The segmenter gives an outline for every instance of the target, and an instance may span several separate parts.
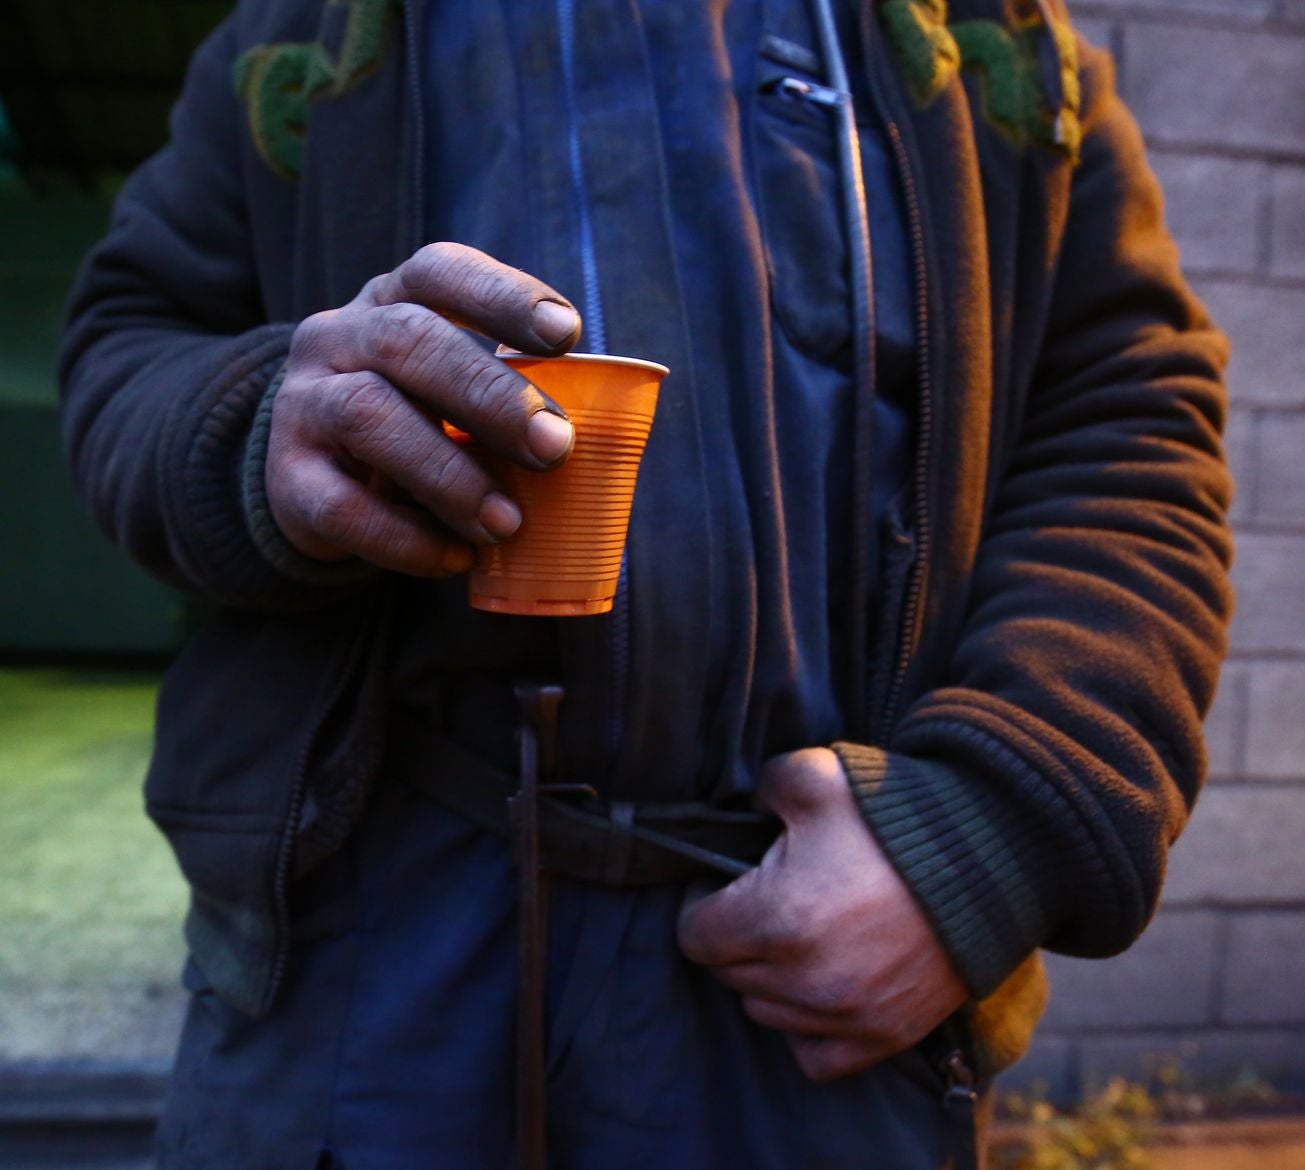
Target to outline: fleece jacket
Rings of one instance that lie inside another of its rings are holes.
[[[976,1060],[988,1072],[1022,1052],[1044,996],[1037,949],[1104,957],[1130,945],[1156,908],[1169,846],[1183,826],[1204,774],[1201,722],[1212,698],[1230,610],[1229,480],[1221,452],[1226,345],[1184,283],[1136,126],[1116,94],[1109,57],[1072,36],[1061,2],[890,0],[860,6],[867,81],[906,198],[918,336],[918,391],[909,505],[882,555],[879,590],[865,621],[865,700],[835,744],[868,825],[925,910],[969,985]],[[218,607],[174,663],[162,694],[146,800],[192,887],[188,943],[218,995],[251,1015],[270,1011],[284,976],[290,926],[287,891],[308,839],[317,857],[348,836],[382,763],[397,581],[386,573],[324,573],[277,542],[268,514],[241,490],[257,417],[305,316],[341,304],[423,242],[419,3],[243,2],[195,56],[167,146],[124,186],[106,239],[90,256],[73,298],[62,372],[67,447],[80,489],[103,528],[149,570]],[[727,615],[772,566],[729,555],[735,532],[714,532],[703,563],[664,555],[670,519],[713,509],[712,441],[688,383],[667,384],[666,441],[652,451],[631,536],[628,680],[609,700],[624,711],[618,766],[636,775],[646,751],[665,764],[712,743],[698,700],[748,681],[705,679],[681,614]],[[609,245],[641,241],[640,262],[663,265],[658,192],[645,192]],[[665,302],[639,348],[683,369],[686,340],[667,276]],[[753,500],[767,500],[764,443],[747,465]],[[768,531],[750,546],[783,550],[783,533]],[[783,628],[762,611],[755,628]]]

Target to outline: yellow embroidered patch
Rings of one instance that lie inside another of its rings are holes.
[[[886,0],[880,11],[912,98],[920,105],[929,105],[965,68],[980,76],[984,117],[1012,142],[1021,147],[1036,141],[1060,151],[1076,163],[1082,136],[1079,121],[1080,93],[1076,44],[1072,30],[1063,22],[1034,13],[1011,28],[992,20],[971,20],[948,25],[946,0]],[[1053,49],[1059,75],[1055,102],[1049,97],[1041,53],[1045,47]]]

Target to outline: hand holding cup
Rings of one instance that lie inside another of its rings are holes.
[[[295,331],[282,384],[274,400],[265,484],[271,513],[288,541],[307,556],[327,561],[356,557],[386,569],[433,579],[468,570],[475,559],[474,547],[493,545],[517,532],[522,510],[473,453],[447,436],[440,421],[446,419],[473,437],[481,448],[510,465],[541,472],[567,460],[575,432],[563,409],[465,332],[466,327],[532,355],[564,354],[580,336],[580,317],[568,300],[536,279],[463,245],[442,243],[426,246],[392,272],[373,278],[348,305],[307,317]]]

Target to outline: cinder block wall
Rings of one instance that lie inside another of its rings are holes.
[[[1223,1077],[1245,1067],[1294,1087],[1305,1087],[1305,0],[1069,0],[1085,36],[1115,53],[1121,89],[1143,128],[1189,277],[1233,340],[1229,453],[1240,485],[1236,503],[1238,607],[1231,658],[1208,726],[1212,780],[1174,853],[1162,911],[1142,941],[1125,956],[1100,963],[1052,958],[1053,1003],[1036,1048],[1013,1079],[1045,1078],[1057,1092],[1071,1092],[1152,1056],[1179,1055],[1189,1067]]]

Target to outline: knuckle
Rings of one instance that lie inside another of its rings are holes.
[[[269,450],[265,484],[269,503],[280,519],[288,518],[298,525],[303,525],[313,496],[305,480],[303,462],[292,447],[287,445],[278,450],[274,444]]]
[[[527,385],[519,375],[500,363],[488,362],[469,370],[463,386],[463,405],[485,424],[503,426],[516,417],[524,420]]]
[[[375,434],[394,409],[393,396],[389,386],[379,376],[369,373],[361,373],[342,380],[334,397],[332,409],[335,430],[342,438],[356,440],[365,439]]]
[[[429,482],[446,509],[452,507],[470,514],[478,511],[488,483],[487,477],[475,463],[456,449],[452,451],[441,448],[431,453],[423,470],[423,477]]]
[[[456,242],[444,240],[428,243],[418,250],[413,258],[429,270],[445,268],[462,259],[473,250],[464,245]]]
[[[313,404],[318,398],[318,380],[310,375],[288,371],[274,398],[272,418],[273,434],[283,429],[298,431],[306,418],[311,416]]]
[[[360,308],[377,305],[384,302],[393,277],[391,273],[382,273],[369,278],[361,287],[351,303],[351,307]]]
[[[775,906],[762,919],[759,925],[759,940],[763,954],[778,955],[791,955],[803,949],[807,938],[807,927],[800,909],[787,902]]]
[[[327,310],[312,315],[302,320],[295,329],[291,339],[290,356],[292,362],[301,362],[322,357],[329,351],[331,340],[339,326],[339,310]]]
[[[429,332],[434,316],[429,310],[406,301],[372,310],[370,314],[364,349],[370,359],[379,363],[401,363]]]
[[[492,317],[506,313],[529,310],[531,298],[523,293],[528,278],[502,266],[487,254],[465,245],[443,241],[424,246],[401,271],[402,285],[419,298],[441,293],[454,296],[460,303],[477,306],[479,311]]]
[[[448,241],[439,241],[424,245],[407,261],[401,265],[398,274],[401,286],[406,290],[418,295],[440,288],[446,284],[454,267],[470,249],[462,245]]]
[[[513,278],[485,260],[469,264],[467,276],[467,292],[471,299],[480,305],[491,317],[526,308],[525,298],[518,296],[519,286]]]
[[[859,989],[854,981],[846,977],[828,977],[810,982],[801,990],[804,1003],[814,1011],[832,1015],[844,1015],[855,1011],[860,1005]]]
[[[432,314],[426,323],[420,348],[413,353],[410,365],[406,373],[413,381],[433,388],[438,387],[441,393],[452,397],[455,402],[460,401],[461,387],[473,377],[479,361],[484,360],[478,347],[467,340],[459,330],[444,318]]]
[[[313,531],[329,540],[338,541],[348,540],[359,530],[361,518],[357,497],[341,486],[332,486],[318,492],[312,500],[310,525]]]

